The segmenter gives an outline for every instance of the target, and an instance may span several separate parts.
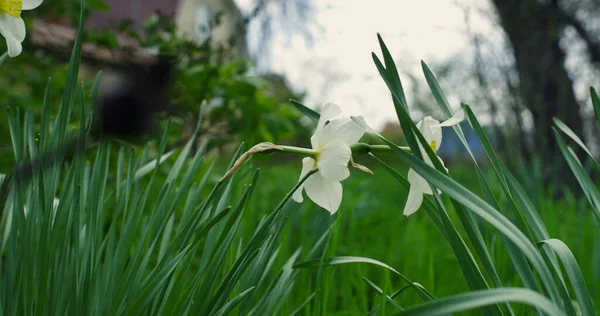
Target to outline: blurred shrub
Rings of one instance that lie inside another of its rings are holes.
[[[264,141],[276,142],[283,139],[290,140],[298,136],[307,137],[311,133],[300,120],[301,114],[288,103],[289,98],[301,100],[303,96],[293,92],[279,75],[249,76],[251,63],[246,60],[237,60],[228,47],[210,48],[208,44],[200,44],[178,36],[172,18],[157,12],[145,22],[143,34],[135,33],[131,21],[124,21],[117,27],[118,33],[138,40],[141,46],[157,53],[175,55],[177,60],[175,78],[170,91],[171,103],[163,117],[171,118],[171,144],[184,141],[195,125],[199,106],[206,100],[209,106],[202,128],[202,135],[212,138],[212,147],[224,148],[229,144],[236,144],[242,141],[253,143]],[[7,122],[5,107],[31,107],[36,117],[40,115],[42,103],[49,76],[52,80],[49,100],[53,108],[60,106],[60,97],[66,74],[66,60],[57,60],[57,56],[44,49],[35,49],[24,43],[26,47],[22,55],[6,62],[0,70],[0,105],[3,109],[0,115],[1,122]],[[44,3],[43,9],[36,12],[35,17],[47,20],[75,21],[79,9],[77,1]],[[86,43],[113,50],[120,48],[114,31],[87,28],[84,37]],[[92,66],[88,63],[81,79],[88,90],[94,77],[104,66]],[[0,147],[3,155],[10,153],[7,124],[0,124]],[[107,10],[106,4],[100,0],[88,2],[88,10]],[[0,51],[5,51],[5,44],[2,40]]]

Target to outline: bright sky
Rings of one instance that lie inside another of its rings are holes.
[[[371,52],[380,53],[376,35],[379,31],[396,60],[406,92],[410,94],[410,83],[405,73],[411,73],[424,81],[420,64],[421,58],[436,72],[434,65],[462,52],[471,60],[473,55],[466,32],[464,11],[457,3],[473,8],[489,8],[488,0],[337,0],[313,0],[316,8],[314,42],[309,46],[300,34],[290,39],[287,34],[277,33],[272,50],[272,56],[268,69],[285,74],[290,84],[298,90],[307,92],[306,105],[314,108],[330,101],[341,106],[347,115],[363,115],[374,128],[382,127],[385,122],[395,120],[395,114],[388,90],[377,72],[371,57]],[[476,33],[493,34],[496,27],[485,18],[474,19],[479,15],[473,14],[471,27]],[[462,97],[453,94],[442,82],[442,87],[447,94],[453,107],[458,108]],[[237,0],[241,10],[246,11],[252,8],[255,0]],[[409,103],[412,96],[408,95]]]

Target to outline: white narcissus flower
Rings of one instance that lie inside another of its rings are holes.
[[[461,110],[451,118],[441,123],[430,116],[424,117],[421,121],[417,123],[417,127],[427,142],[434,152],[437,152],[442,142],[442,127],[446,127],[455,125],[463,121],[465,116],[463,110]],[[406,217],[416,212],[419,208],[423,200],[423,194],[433,194],[432,190],[427,181],[412,169],[410,169],[407,177],[410,184],[410,189],[403,213]],[[433,163],[419,142],[419,147],[424,160],[428,165],[433,166]],[[440,157],[438,156],[439,161],[444,165]]]
[[[21,53],[22,49],[21,43],[25,40],[26,32],[25,24],[21,16],[22,10],[31,10],[37,8],[44,0],[0,0],[0,34],[6,39],[8,50],[8,57],[16,57]]]
[[[306,176],[311,170],[318,168],[317,172],[310,176],[293,194],[293,199],[299,203],[303,202],[303,191],[306,191],[307,196],[315,203],[333,214],[337,211],[341,202],[343,190],[340,182],[349,177],[350,173],[348,167],[352,152],[350,146],[357,143],[366,130],[348,117],[338,117],[342,110],[335,104],[326,104],[322,112],[315,132],[311,139],[312,148],[316,153],[315,159],[308,157],[303,158],[300,179]]]

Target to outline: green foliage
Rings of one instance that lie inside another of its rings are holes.
[[[488,315],[596,315],[599,306],[600,250],[600,194],[587,169],[570,146],[581,146],[594,169],[600,167],[583,142],[561,121],[555,120],[555,138],[588,201],[542,199],[535,202],[498,157],[470,106],[461,105],[487,156],[489,167],[479,163],[472,154],[470,166],[451,165],[448,172],[410,118],[409,107],[391,54],[380,36],[383,61],[373,54],[375,65],[390,90],[408,152],[383,135],[375,134],[389,149],[389,155],[373,151],[363,158],[373,165],[374,175],[354,174],[344,183],[344,199],[339,212],[332,216],[307,201],[300,205],[289,201],[293,193],[312,173],[297,181],[301,163],[277,166],[270,160],[262,174],[249,163],[228,180],[219,180],[220,171],[228,170],[245,149],[240,145],[228,164],[206,153],[211,142],[250,140],[258,141],[310,136],[299,122],[301,113],[314,120],[320,116],[297,101],[287,105],[261,81],[246,77],[246,63],[220,61],[205,48],[176,37],[161,36],[161,30],[173,31],[167,20],[155,15],[145,26],[156,34],[146,40],[162,52],[179,51],[178,78],[173,90],[175,107],[159,141],[148,143],[143,151],[103,142],[95,149],[88,148],[86,137],[90,130],[97,87],[89,82],[79,85],[83,24],[79,24],[78,34],[68,66],[63,68],[64,84],[32,81],[46,90],[30,88],[30,95],[19,102],[32,102],[39,98],[40,109],[12,107],[5,113],[11,141],[10,160],[20,164],[66,144],[74,134],[81,136],[77,145],[88,150],[68,160],[63,151],[27,178],[1,174],[0,307],[1,314],[56,315],[231,315],[444,315],[467,312]],[[404,175],[409,167],[429,181],[433,194],[425,197],[420,211],[408,218],[400,215],[410,183]],[[423,71],[436,101],[447,118],[454,114],[432,71],[422,62]],[[190,126],[191,131],[182,148],[167,149],[177,131]],[[453,127],[466,150],[471,153],[459,124]],[[600,107],[596,92],[590,89],[595,110]],[[217,125],[227,136],[218,135],[209,129]],[[0,70],[10,74],[9,61]],[[58,70],[49,63],[44,71]]]
[[[437,302],[429,302],[417,307],[406,310],[399,314],[433,314],[462,311],[478,306],[487,306],[491,309],[483,309],[484,314],[504,314],[501,308],[495,303],[521,301],[529,293],[543,300],[525,302],[550,315],[574,314],[576,313],[560,268],[553,253],[540,252],[534,244],[538,242],[549,242],[537,238],[544,236],[545,230],[536,210],[529,207],[519,207],[532,205],[522,190],[515,184],[514,189],[509,187],[508,180],[513,177],[501,164],[475,117],[468,107],[464,107],[470,122],[483,145],[507,197],[512,202],[504,207],[492,193],[489,182],[481,171],[472,155],[474,167],[487,200],[481,198],[455,180],[451,178],[410,118],[407,106],[394,62],[381,37],[379,37],[385,63],[385,67],[376,55],[372,55],[376,65],[393,96],[397,114],[412,151],[416,155],[409,154],[384,138],[380,136],[390,147],[398,159],[409,166],[428,181],[432,187],[434,210],[444,220],[450,224],[447,212],[438,193],[437,188],[448,195],[476,251],[472,253],[464,243],[458,243],[447,237],[449,243],[455,251],[467,282],[475,292],[470,295],[459,295]],[[492,279],[499,280],[482,237],[481,226],[471,218],[461,219],[468,214],[474,214],[497,230],[515,269],[524,285],[529,290],[519,295],[511,295],[522,290],[505,288],[498,282],[492,287],[486,283],[483,275],[471,272],[479,271],[478,263],[460,257],[473,258],[478,257]],[[564,243],[554,239],[553,245],[560,246],[560,256],[569,274],[569,281],[577,293],[577,302],[586,315],[594,315],[594,308],[584,280],[580,275],[577,263]],[[433,94],[443,111],[449,116],[453,115],[437,82],[428,67],[423,62],[423,69]],[[446,225],[438,227],[443,234],[450,237],[456,234],[452,226]],[[420,142],[433,164],[432,166],[424,162],[417,143]],[[455,130],[468,151],[468,146],[464,140],[460,127],[456,125]],[[490,298],[480,305],[476,304],[476,294]],[[454,303],[461,301],[468,297],[460,307],[453,309]],[[597,188],[590,188],[587,181],[584,190],[597,192]],[[553,273],[559,275],[560,283],[556,282]],[[513,313],[511,306],[506,304],[508,313]],[[403,178],[398,173],[394,177]],[[528,234],[533,229],[534,236]],[[511,215],[512,221],[505,215]],[[387,169],[394,174],[394,169]]]
[[[144,37],[135,32],[127,20],[117,27],[121,33],[139,41],[140,46],[155,50],[162,54],[175,54],[177,61],[174,81],[170,90],[171,105],[163,116],[171,118],[170,143],[180,143],[185,141],[197,123],[195,114],[199,106],[206,100],[209,105],[201,131],[202,136],[213,139],[209,147],[221,147],[242,142],[278,141],[285,139],[306,138],[310,135],[307,126],[300,121],[301,114],[289,106],[289,99],[303,97],[292,92],[282,78],[277,76],[249,76],[249,61],[236,58],[229,47],[212,47],[208,43],[200,44],[178,36],[171,18],[156,13],[144,23]],[[35,119],[39,120],[41,113],[41,105],[45,97],[45,90],[49,76],[53,79],[47,100],[53,110],[58,109],[67,73],[67,65],[45,50],[40,49],[28,51],[26,46],[26,52],[17,58],[8,59],[3,66],[6,71],[0,72],[0,108],[10,107],[31,108]],[[37,17],[44,19],[52,18],[56,14],[60,17],[71,17],[79,7],[78,1],[44,3],[37,12]],[[87,27],[83,32],[87,43],[112,50],[120,49],[115,33],[110,30],[100,31]],[[98,69],[89,64],[81,74],[87,94]],[[0,129],[0,156],[7,156],[8,152],[9,134],[5,124]],[[104,8],[104,1],[94,1],[89,4],[84,14]],[[9,159],[1,159],[0,170],[8,170],[11,163]],[[7,121],[6,112],[1,110],[0,120]],[[75,119],[79,118],[78,109],[74,109]],[[76,26],[79,20],[73,20]],[[78,126],[75,120],[72,126]]]
[[[175,82],[171,92],[173,107],[171,114],[185,119],[205,100],[209,101],[207,120],[203,132],[214,140],[213,144],[225,144],[242,141],[248,142],[275,141],[291,138],[298,134],[308,135],[307,128],[299,122],[302,115],[289,106],[288,99],[302,97],[293,93],[276,76],[266,76],[260,77],[248,76],[249,65],[247,61],[237,59],[232,53],[232,49],[227,47],[211,47],[210,42],[200,44],[177,36],[175,27],[169,19],[156,13],[145,24],[145,33],[150,35],[142,40],[142,45],[158,50],[162,54],[176,54],[178,62]]]
[[[192,146],[200,129],[199,125],[175,162],[164,170],[162,163],[173,154],[164,152],[168,139],[168,124],[155,154],[150,153],[149,145],[137,160],[133,149],[119,148],[117,163],[110,160],[111,145],[104,141],[94,153],[95,157],[90,164],[83,155],[75,156],[67,166],[63,166],[64,153],[58,152],[57,164],[45,164],[41,170],[34,170],[31,177],[2,177],[2,218],[0,308],[3,314],[135,315],[160,314],[224,315],[237,308],[248,314],[274,314],[279,302],[286,299],[290,292],[280,290],[291,287],[294,274],[290,267],[294,262],[293,256],[279,274],[263,272],[279,269],[271,263],[277,256],[278,232],[284,223],[283,208],[296,188],[292,189],[276,208],[266,216],[261,224],[253,228],[253,235],[244,243],[236,238],[249,201],[257,185],[258,175],[257,170],[239,198],[230,197],[232,180],[210,184],[210,172],[198,173],[203,164],[203,149],[190,158]],[[62,147],[73,131],[69,124],[74,107],[80,106],[79,134],[87,136],[90,106],[96,100],[81,98],[83,90],[77,86],[82,40],[81,23],[67,74],[61,106],[56,118],[50,118],[47,99],[41,119],[40,138],[34,132],[33,113],[28,110],[23,118],[19,109],[9,113],[9,127],[17,164],[41,155],[49,148]],[[86,147],[86,138],[82,137],[78,145]],[[161,179],[161,170],[166,172],[166,179]],[[241,146],[234,158],[241,154]]]

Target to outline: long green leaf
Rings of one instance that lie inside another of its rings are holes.
[[[600,99],[598,96],[598,95],[593,87],[590,87],[590,90],[591,98],[594,110],[598,124],[600,124]]]
[[[386,269],[401,277],[406,282],[413,285],[417,284],[390,266],[380,261],[374,259],[362,257],[352,256],[339,256],[335,257],[326,258],[322,263],[321,259],[314,259],[306,261],[296,264],[293,267],[296,269],[307,268],[318,268],[322,266],[331,266],[354,263],[365,263],[375,265]],[[429,299],[435,297],[421,286],[419,285],[414,287],[420,295]]]
[[[575,142],[580,148],[584,150],[584,151],[594,162],[598,163],[595,159],[593,154],[592,154],[583,142],[568,126],[559,119],[555,117],[553,120],[556,127]]]
[[[394,315],[403,316],[414,316],[418,315],[429,316],[434,316],[466,311],[476,308],[479,308],[505,302],[524,303],[544,312],[548,315],[553,316],[561,316],[565,315],[563,311],[551,301],[547,298],[536,292],[529,290],[518,288],[500,288],[473,292],[444,298],[415,307],[407,309]]]
[[[0,67],[2,66],[7,59],[8,57],[8,52],[3,53],[5,54],[0,55]]]
[[[305,106],[305,105],[298,101],[294,100],[290,100],[291,103],[301,112],[306,116],[312,120],[316,122],[318,122],[320,115],[319,113]]]
[[[392,150],[401,161],[409,166],[429,182],[472,211],[486,221],[491,224],[508,237],[523,253],[529,260],[540,276],[541,281],[553,300],[560,301],[560,296],[555,283],[549,270],[536,248],[522,232],[511,222],[503,216],[495,209],[479,197],[446,175],[428,165],[423,161],[404,151],[397,146],[390,142],[384,137],[376,133],[381,139],[389,145]],[[361,120],[354,120],[360,124]]]
[[[218,311],[215,314],[215,316],[219,316],[228,315],[242,300],[245,296],[255,289],[255,287],[251,287],[236,296],[232,299],[226,304]]]
[[[584,192],[585,195],[592,207],[596,220],[600,226],[600,193],[592,180],[575,154],[570,147],[568,147],[556,129],[553,128],[554,134],[560,149],[570,168]]]
[[[586,316],[590,315],[591,316],[595,315],[594,306],[593,307],[592,297],[589,292],[583,276],[574,256],[568,247],[561,240],[555,239],[549,239],[539,242],[541,246],[546,245],[552,249],[559,257],[567,274],[577,298],[582,313]],[[556,272],[560,274],[560,271]]]

